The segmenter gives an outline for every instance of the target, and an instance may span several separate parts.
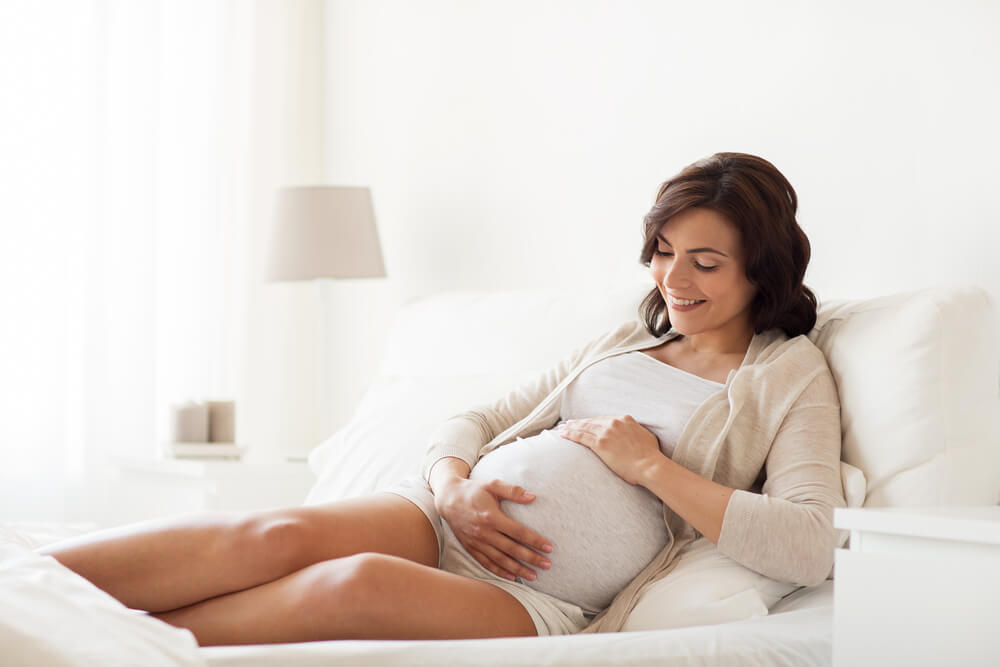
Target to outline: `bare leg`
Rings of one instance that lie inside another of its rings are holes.
[[[272,582],[156,616],[167,622],[193,631],[200,645],[268,643],[338,639],[446,639],[536,635],[535,625],[525,608],[512,595],[490,584],[391,556],[367,553],[319,563]]]
[[[384,493],[317,506],[301,507],[239,515],[203,515],[155,521],[101,531],[53,544],[41,549],[128,606],[149,611],[167,611],[269,582],[318,562],[364,552],[388,554],[434,567],[438,560],[437,539],[431,524],[418,507],[400,496]]]

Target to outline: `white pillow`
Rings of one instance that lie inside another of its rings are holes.
[[[206,664],[192,633],[168,624],[139,611],[131,610],[49,556],[41,556],[25,546],[26,540],[10,529],[0,526],[0,644],[3,664],[72,667],[143,665],[147,667],[166,666],[202,666]]]
[[[498,399],[519,382],[529,378],[523,376],[493,374],[443,377],[377,377],[363,398],[350,422],[309,454],[309,466],[317,478],[304,503],[310,505],[365,495],[384,489],[404,478],[420,474],[428,437],[433,429],[450,417],[478,404]]]
[[[865,506],[993,505],[1000,494],[1000,401],[997,396],[1000,349],[995,307],[987,293],[977,288],[940,287],[866,300],[830,302],[820,309],[817,325],[809,336],[825,354],[839,388],[843,432],[843,460],[863,471],[868,484]]]
[[[764,616],[782,599],[801,587],[769,578],[742,565],[720,551],[704,536],[694,541],[679,554],[677,563],[668,575],[645,590],[622,630],[631,631],[678,628],[699,625],[710,625]],[[848,507],[861,507],[865,499],[866,482],[862,471],[841,461],[842,480]],[[839,546],[843,547],[848,540],[849,531],[841,530],[839,536]]]
[[[724,623],[767,615],[770,607],[799,587],[793,584],[783,583],[750,570],[719,551],[707,538],[701,537],[682,550],[674,567],[668,575],[647,588],[626,620],[623,631],[655,630]]]

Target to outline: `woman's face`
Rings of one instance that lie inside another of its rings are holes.
[[[752,334],[750,304],[757,290],[745,276],[745,262],[740,232],[724,217],[712,209],[692,208],[675,215],[661,227],[650,263],[651,273],[667,305],[670,322],[675,329],[685,336],[695,337],[703,333],[702,340],[712,340],[715,347],[720,348],[730,341],[739,341]],[[698,301],[693,305],[678,304],[675,299]]]

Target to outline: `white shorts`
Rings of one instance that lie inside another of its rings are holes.
[[[592,620],[593,616],[585,614],[580,607],[528,587],[522,584],[504,579],[486,569],[464,549],[446,522],[442,520],[435,507],[433,493],[426,481],[421,477],[409,477],[384,490],[405,498],[419,507],[427,517],[437,535],[439,550],[439,569],[486,582],[504,590],[517,599],[528,612],[534,622],[538,636],[572,634],[580,631]]]

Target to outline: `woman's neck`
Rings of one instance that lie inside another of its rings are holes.
[[[745,355],[753,338],[754,330],[748,326],[734,331],[728,331],[716,330],[688,335],[682,335],[681,341],[691,353],[701,357],[726,356]]]

